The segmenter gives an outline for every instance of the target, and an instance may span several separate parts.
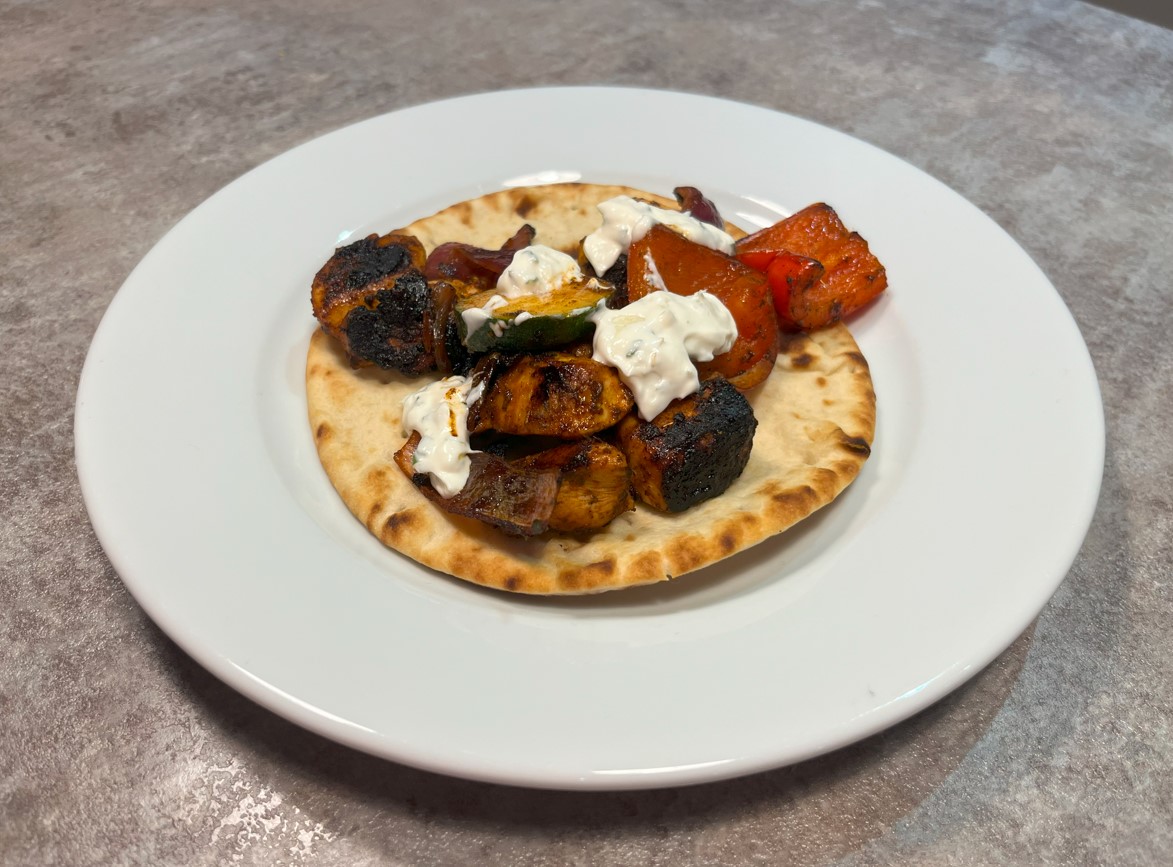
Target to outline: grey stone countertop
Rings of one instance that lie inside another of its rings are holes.
[[[879,864],[1173,864],[1173,438],[1173,317],[1173,31],[1071,0],[712,2],[314,2],[0,1],[0,864],[496,865]],[[365,756],[297,728],[225,687],[176,648],[129,596],[92,532],[74,468],[72,422],[79,373],[101,314],[133,267],[184,214],[232,179],[293,146],[362,118],[448,96],[519,86],[584,83],[646,86],[715,95],[801,115],[884,148],[933,175],[993,216],[1037,261],[1073,312],[1097,367],[1106,413],[1107,453],[1101,498],[1087,538],[1064,583],[1030,628],[973,680],[916,717],[854,746],[796,766],[728,782],[639,793],[549,793],[451,779]]]

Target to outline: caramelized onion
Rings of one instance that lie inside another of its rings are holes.
[[[437,246],[427,258],[423,272],[427,280],[450,280],[459,281],[481,289],[488,289],[494,287],[501,273],[507,268],[516,252],[532,244],[535,233],[534,227],[525,224],[498,250],[490,250],[459,242],[449,242]]]
[[[723,229],[725,224],[714,203],[702,194],[700,190],[694,187],[677,187],[673,191],[681,211],[689,214],[699,221],[713,225]]]
[[[468,478],[462,490],[451,498],[444,498],[435,490],[426,474],[413,472],[412,458],[420,440],[419,432],[415,432],[395,455],[395,461],[419,491],[437,506],[450,513],[483,521],[511,535],[524,536],[537,535],[547,530],[558,492],[560,474],[558,470],[527,469],[510,464],[498,457],[482,452],[475,452],[470,455],[471,467]]]

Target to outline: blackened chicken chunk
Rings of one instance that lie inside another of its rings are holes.
[[[422,244],[413,236],[392,233],[384,236],[371,235],[337,250],[315,276],[310,294],[314,313],[326,332],[341,342],[355,367],[373,365],[411,375],[416,375],[436,369],[437,302],[434,296],[438,289],[428,284],[421,271],[426,258]]]
[[[627,457],[637,497],[651,507],[666,512],[680,512],[724,492],[741,474],[749,458],[757,422],[750,405],[738,389],[721,377],[703,382],[701,390],[686,398],[676,400],[651,421],[643,421],[634,414],[628,416],[618,425],[619,443]]]
[[[435,369],[434,345],[426,338],[432,308],[430,288],[420,272],[411,271],[398,277],[392,286],[367,295],[348,315],[344,327],[345,343],[352,358],[409,375],[418,375]]]
[[[311,299],[314,314],[328,334],[341,339],[346,316],[369,294],[392,287],[399,276],[413,270],[420,271],[426,259],[423,246],[414,236],[393,233],[381,236],[373,234],[338,249],[315,275],[312,286]]]

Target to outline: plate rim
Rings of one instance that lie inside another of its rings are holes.
[[[263,163],[226,185],[189,212],[161,237],[127,277],[101,318],[79,379],[74,423],[75,459],[83,495],[92,526],[106,554],[125,586],[154,622],[193,659],[243,695],[283,717],[332,740],[397,761],[444,774],[492,782],[543,788],[619,789],[656,787],[715,781],[762,771],[832,751],[881,731],[919,711],[955,689],[1004,651],[1041,611],[1074,563],[1095,513],[1103,471],[1105,441],[1102,399],[1090,353],[1080,335],[1098,414],[1097,481],[1076,533],[1080,541],[1068,554],[1066,565],[1051,586],[1039,585],[1037,608],[1006,624],[999,637],[987,643],[987,653],[974,655],[948,677],[945,670],[914,699],[892,706],[888,713],[874,713],[866,726],[857,726],[844,736],[778,762],[764,753],[693,768],[676,768],[657,775],[645,769],[602,777],[562,773],[535,775],[515,772],[491,762],[479,764],[466,757],[456,762],[420,753],[389,754],[385,738],[374,741],[348,721],[331,715],[325,708],[308,709],[228,658],[219,656],[192,638],[182,621],[160,604],[142,581],[126,579],[137,567],[125,561],[116,539],[118,532],[108,522],[89,469],[95,459],[87,431],[91,416],[90,400],[100,360],[93,347],[104,345],[103,329],[110,328],[127,296],[123,290],[191,216],[256,172],[293,153],[355,128],[409,112],[481,99],[497,99],[507,95],[557,94],[560,99],[578,94],[620,91],[653,99],[665,96],[723,103],[783,117],[820,128],[897,161],[930,180],[937,180],[904,160],[850,135],[777,110],[711,96],[629,87],[560,87],[556,88],[525,88],[457,96],[364,119],[311,139]],[[992,218],[955,191],[936,181],[943,190],[977,211],[1034,264],[1030,256]],[[1078,335],[1078,324],[1042,270],[1035,264],[1039,277],[1052,290]]]

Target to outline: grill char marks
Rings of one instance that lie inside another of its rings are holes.
[[[432,314],[432,294],[420,271],[412,270],[398,276],[391,288],[379,290],[364,297],[364,303],[355,307],[347,316],[344,328],[348,350],[352,355],[386,369],[396,370],[407,375],[416,375],[435,369],[434,341],[427,338]]]
[[[662,511],[679,512],[722,493],[740,476],[749,458],[757,422],[749,403],[728,380],[717,378],[705,382],[698,393],[673,403],[653,420],[645,422],[630,414],[619,426],[620,444],[628,458],[637,495],[647,504]]]
[[[470,407],[468,423],[470,432],[479,433],[490,430],[508,434],[580,439],[611,427],[629,412],[634,402],[631,394],[614,369],[593,360],[570,353],[556,352],[511,356],[494,353],[482,358],[475,371],[485,385],[482,397]]]
[[[414,236],[393,233],[383,236],[371,235],[338,249],[314,277],[311,295],[314,313],[326,332],[342,342],[353,366],[375,365],[411,376],[436,369],[437,325],[437,311],[443,307],[434,297],[435,291],[420,273],[426,259],[422,244]]]
[[[362,288],[385,277],[407,269],[412,264],[410,254],[402,243],[380,243],[376,236],[369,236],[339,249],[337,255],[340,260],[337,275],[344,284],[346,290]]]
[[[417,238],[409,235],[392,233],[382,236],[373,234],[338,249],[315,275],[312,286],[311,297],[314,314],[331,335],[340,338],[340,332],[347,315],[364,296],[392,286],[397,276],[412,269],[421,269],[425,259],[424,248]]]

